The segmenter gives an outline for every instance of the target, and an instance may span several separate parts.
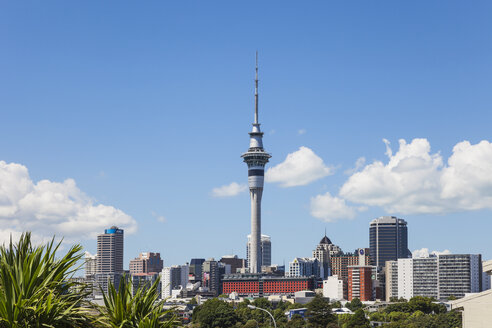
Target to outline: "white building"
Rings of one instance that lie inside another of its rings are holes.
[[[263,266],[270,266],[271,264],[271,237],[267,235],[262,234],[261,236],[260,251],[260,267]],[[247,267],[250,267],[249,262],[250,264],[251,254],[250,250],[251,240],[251,236],[250,233],[247,237],[247,243],[246,247],[247,257]]]
[[[89,252],[85,252],[85,277],[88,279],[93,279],[97,272],[97,254],[95,255],[90,254]]]
[[[305,258],[297,257],[291,262],[289,262],[289,268],[288,277],[299,277],[320,276],[320,266],[319,261],[315,258]]]
[[[444,254],[425,258],[413,258],[409,259],[403,258],[393,261],[386,262],[386,295],[387,299],[394,297],[409,299],[415,296],[433,297],[437,299],[448,299],[451,295],[459,298],[468,293],[475,293],[482,290],[482,274],[481,255],[467,254]]]
[[[187,286],[189,279],[189,265],[175,265],[170,267],[164,267],[161,273],[161,295],[162,299],[164,299],[173,296],[173,290],[178,289],[180,286],[185,287]]]
[[[329,298],[331,300],[338,301],[343,299],[343,280],[339,279],[337,275],[333,275],[335,276],[331,276],[327,277],[327,279],[323,281],[323,297]]]
[[[438,298],[438,280],[437,269],[438,259],[435,257],[430,257],[428,258],[402,259],[398,259],[397,263],[398,267],[397,269],[398,283],[398,298],[402,297],[408,300],[415,296],[422,296]]]

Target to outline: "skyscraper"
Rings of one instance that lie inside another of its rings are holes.
[[[407,258],[412,256],[408,248],[408,236],[407,223],[405,220],[397,218],[393,216],[384,216],[373,220],[370,224],[369,234],[370,248],[370,257],[371,265],[378,267],[384,267],[386,261],[391,261],[396,260],[399,258]]]
[[[124,231],[113,225],[110,229],[105,229],[105,233],[97,236],[97,257],[96,278],[97,282],[104,292],[107,292],[107,286],[109,279],[117,287],[123,274],[123,262],[124,240]]]
[[[253,127],[250,133],[250,145],[248,151],[241,156],[248,167],[248,179],[251,202],[251,257],[249,263],[250,273],[257,273],[261,271],[261,261],[259,257],[260,253],[261,227],[261,202],[264,183],[264,167],[271,157],[263,148],[262,138],[263,134],[260,129],[260,125],[258,121],[258,54],[256,54],[255,96],[255,113]]]
[[[271,264],[271,240],[270,236],[261,234],[261,238],[259,258],[260,263],[259,264],[261,269],[261,266],[270,266]],[[247,237],[247,241],[246,250],[247,256],[246,260],[247,260],[248,267],[252,267],[249,264],[251,260],[251,237],[250,233]]]

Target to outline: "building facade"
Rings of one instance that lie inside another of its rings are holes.
[[[139,273],[131,275],[132,289],[132,293],[134,297],[136,293],[139,287],[140,288],[146,290],[150,288],[157,280],[159,276],[159,273]],[[157,291],[158,295],[161,295],[161,284],[157,284]]]
[[[202,280],[202,266],[205,261],[205,259],[201,258],[192,258],[189,265],[189,270],[190,278],[193,282],[197,282]]]
[[[327,279],[323,281],[323,297],[327,298],[331,301],[337,301],[342,300],[344,299],[344,295],[343,280],[338,277],[339,276],[334,275],[332,276],[327,277]]]
[[[452,296],[459,298],[463,297],[466,293],[476,293],[483,290],[482,281],[482,272],[481,255],[477,254],[443,254],[436,256],[432,256],[425,258],[399,259],[396,261],[388,261],[386,265],[386,300],[389,301],[391,297],[404,298],[408,300],[415,296],[422,296],[445,300]]]
[[[317,246],[315,250],[313,250],[313,258],[315,258],[319,261],[320,265],[320,276],[324,279],[331,275],[331,250],[333,245],[330,239],[326,236],[326,232],[325,235],[321,240]]]
[[[439,299],[446,299],[450,296],[461,298],[467,293],[477,293],[481,291],[482,287],[482,264],[481,255],[477,254],[447,254],[445,255],[438,255],[438,269],[439,291]]]
[[[400,258],[406,258],[411,257],[411,253],[408,249],[408,230],[406,221],[393,216],[383,216],[376,219],[372,220],[369,226],[369,242],[371,265],[378,267],[383,267],[387,261],[394,261]]]
[[[176,265],[169,267],[164,267],[161,272],[161,297],[164,299],[172,296],[172,291],[178,289],[181,285],[184,289],[188,283],[189,273],[189,267],[186,263],[186,265]]]
[[[238,269],[242,269],[242,268],[246,267],[246,260],[240,258],[239,259],[237,255],[225,255],[218,261],[225,264],[230,265],[230,273],[236,273]]]
[[[289,268],[288,277],[309,277],[311,276],[320,277],[320,265],[319,261],[315,258],[307,258],[295,257],[292,262],[289,262]]]
[[[160,273],[163,268],[163,261],[160,256],[160,253],[146,252],[142,252],[144,253],[140,253],[139,257],[134,259],[130,261],[129,267],[130,271],[130,274],[151,273]]]
[[[373,291],[372,290],[372,280],[373,266],[348,266],[348,273],[349,276],[348,281],[348,300],[350,301],[354,299],[354,298],[358,298],[362,301],[368,301],[372,300]]]
[[[220,287],[221,277],[219,267],[219,263],[212,258],[210,258],[203,263],[202,268],[202,286],[206,288],[216,296],[218,296],[220,291]]]
[[[96,282],[98,286],[102,288],[103,292],[106,293],[108,289],[108,282],[112,282],[118,289],[119,282],[123,275],[124,236],[124,231],[113,225],[111,228],[105,230],[104,234],[97,235],[97,249],[96,272]],[[100,293],[99,288],[95,288],[96,295]]]
[[[234,292],[241,296],[262,297],[272,295],[281,295],[294,296],[295,292],[306,290],[313,290],[316,286],[316,277],[280,277],[257,274],[232,274],[223,276],[222,285],[223,293],[228,294]]]
[[[261,236],[260,251],[259,255],[260,267],[265,266],[270,266],[271,264],[271,252],[272,248],[271,241],[271,237],[267,235],[262,234]],[[250,233],[247,237],[246,252],[247,255],[246,264],[249,268],[251,266],[249,266],[251,255],[251,235]]]

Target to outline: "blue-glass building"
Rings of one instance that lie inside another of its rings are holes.
[[[408,249],[408,234],[407,223],[405,220],[392,216],[383,216],[371,221],[369,230],[370,252],[370,259],[371,265],[384,268],[386,261],[393,261],[399,258],[406,258],[411,257],[411,253]]]

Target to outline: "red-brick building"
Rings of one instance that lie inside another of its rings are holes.
[[[222,280],[222,292],[225,294],[229,294],[235,292],[242,296],[266,296],[275,294],[286,295],[294,295],[295,292],[305,290],[314,290],[316,286],[315,281],[315,277],[285,277],[256,274],[233,274],[229,275],[225,275]]]
[[[348,266],[348,300],[350,301],[355,298],[358,298],[362,301],[367,301],[372,300],[372,277],[373,267],[369,266]]]

